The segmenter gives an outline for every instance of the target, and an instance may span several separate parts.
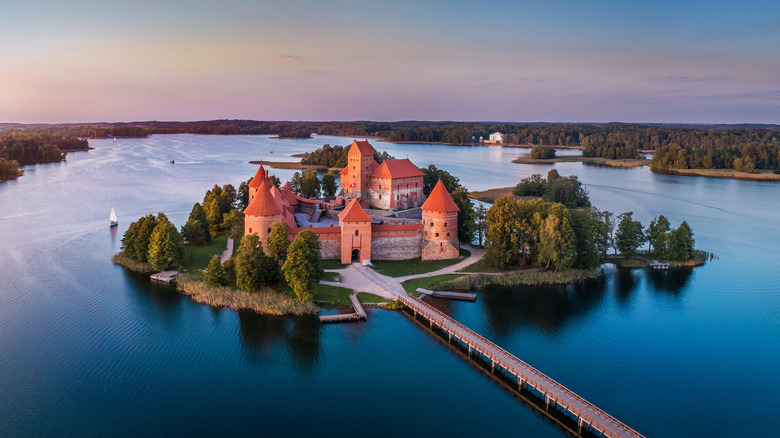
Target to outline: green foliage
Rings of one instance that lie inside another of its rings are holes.
[[[314,288],[321,277],[323,272],[320,268],[320,244],[315,233],[309,230],[302,230],[288,248],[288,256],[282,267],[285,279],[287,283],[293,290],[300,300],[310,300],[313,294]]]
[[[683,221],[680,226],[671,232],[669,243],[669,251],[671,259],[677,261],[685,261],[690,260],[695,256],[693,233],[687,222]]]
[[[430,164],[427,168],[420,168],[423,174],[423,192],[426,197],[429,196],[438,181],[441,180],[443,184],[449,193],[452,193],[460,186],[459,179],[448,172],[438,168],[434,165]]]
[[[639,221],[634,221],[632,216],[633,212],[622,213],[618,217],[619,221],[617,227],[617,231],[615,237],[615,245],[617,250],[626,257],[631,257],[637,255],[637,249],[645,242],[645,237],[642,225]]]
[[[76,138],[30,131],[11,131],[0,136],[0,158],[11,161],[15,161],[21,164],[30,164],[46,162],[55,162],[64,160],[66,155],[62,150],[88,150],[88,141]]]
[[[131,223],[125,233],[122,239],[122,251],[129,257],[137,261],[142,262],[148,261],[149,247],[152,233],[158,222],[158,217],[165,217],[160,212],[157,217],[151,214],[140,218],[136,221]]]
[[[300,192],[299,196],[306,198],[319,197],[320,193],[320,182],[317,176],[316,170],[304,170],[302,176],[300,180]]]
[[[223,225],[226,230],[230,230],[230,237],[236,239],[244,233],[244,214],[239,209],[233,209],[223,215]]]
[[[486,219],[486,215],[487,211],[484,206],[480,203],[475,210],[474,219],[474,231],[477,237],[478,246],[482,246],[485,235],[487,224]]]
[[[181,262],[183,251],[183,240],[181,235],[173,224],[167,220],[158,220],[151,235],[149,246],[148,260],[155,269],[162,270],[170,269],[178,266]]]
[[[7,179],[13,179],[18,177],[20,173],[18,169],[18,162],[14,160],[10,160],[0,157],[0,180]]]
[[[652,220],[645,231],[646,238],[650,246],[648,251],[652,252],[652,248],[656,247],[656,242],[661,245],[665,245],[665,240],[668,240],[668,236],[665,235],[670,231],[670,224],[668,220],[665,216],[661,215]]]
[[[281,185],[281,180],[275,175],[270,175],[269,178],[274,185],[275,187],[279,188]]]
[[[209,228],[212,233],[216,233],[226,228],[223,223],[224,215],[232,210],[235,199],[240,195],[231,184],[227,184],[222,187],[216,185],[211,189],[206,192],[203,201],[203,208]]]
[[[731,169],[741,172],[756,173],[758,169],[780,169],[780,143],[775,136],[758,135],[755,133],[742,136],[738,135],[724,139],[717,143],[703,143],[683,144],[673,143],[662,146],[655,150],[651,164],[652,169]]]
[[[608,211],[599,211],[596,207],[592,207],[588,210],[593,220],[591,223],[593,227],[594,238],[597,254],[605,258],[608,250],[613,246],[613,235],[615,226],[614,215]]]
[[[268,256],[280,263],[286,259],[288,248],[290,244],[288,237],[289,230],[286,222],[282,221],[273,223],[271,232],[265,241],[265,247],[268,253]]]
[[[210,286],[224,286],[229,284],[228,278],[224,270],[219,256],[212,257],[206,270],[203,276],[203,281]]]
[[[199,245],[205,242],[205,235],[202,224],[197,220],[190,219],[183,227],[182,225],[181,233],[182,237],[186,243],[190,245],[190,260],[193,260],[193,249],[194,245]]]
[[[321,181],[321,188],[323,197],[330,197],[335,195],[337,191],[338,187],[336,183],[336,178],[334,174],[330,173],[325,173]]]
[[[561,203],[569,208],[590,207],[590,202],[587,192],[583,187],[577,176],[561,177],[555,169],[549,171],[547,179],[543,178],[540,174],[534,174],[529,177],[522,179],[520,183],[513,189],[513,194],[517,196],[541,196],[545,201]]]
[[[471,201],[468,190],[464,186],[460,186],[451,193],[452,199],[459,208],[457,220],[458,237],[461,242],[472,243],[474,236],[474,231],[476,227],[475,220],[475,214],[474,206]]]
[[[211,235],[209,229],[209,223],[207,218],[206,213],[200,203],[195,203],[193,207],[189,216],[188,221],[198,221],[201,227],[203,232],[204,240],[207,242],[211,240]]]
[[[322,166],[330,168],[346,168],[350,146],[344,147],[337,145],[333,146],[326,144],[320,148],[310,153],[305,153],[300,163],[307,165],[313,165]],[[395,159],[386,152],[380,153],[372,148],[375,160],[379,163],[389,159]]]
[[[249,183],[253,180],[250,178],[245,181],[240,183],[240,184],[233,202],[234,207],[241,211],[245,210],[248,205],[249,201]]]
[[[259,237],[255,233],[243,236],[235,262],[235,269],[236,285],[241,289],[245,291],[257,291],[263,286],[277,282],[279,277],[279,268],[277,262],[264,254]]]
[[[597,216],[594,216],[592,210],[571,210],[570,213],[571,226],[574,233],[574,238],[576,250],[576,254],[574,267],[581,269],[592,269],[599,265],[600,261],[600,255],[597,243],[597,230],[602,223]]]
[[[535,159],[551,159],[556,157],[556,153],[555,149],[549,146],[541,145],[537,145],[532,148],[530,152],[530,158]]]
[[[527,243],[525,238],[530,230],[530,225],[523,219],[519,203],[507,197],[503,197],[496,200],[487,213],[487,227],[485,247],[485,259],[490,265],[502,269],[507,269],[515,264],[522,253]]]

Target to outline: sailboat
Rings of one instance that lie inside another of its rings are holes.
[[[110,227],[114,227],[118,225],[118,221],[117,217],[115,213],[114,207],[112,205],[109,222]]]

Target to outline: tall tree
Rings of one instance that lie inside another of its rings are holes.
[[[460,186],[452,192],[451,197],[459,209],[458,214],[457,226],[458,230],[458,237],[461,242],[472,243],[474,237],[475,223],[475,214],[474,207],[469,196],[468,190],[464,186]]]
[[[211,235],[209,231],[209,223],[205,212],[200,203],[195,203],[193,207],[189,216],[188,221],[198,221],[203,231],[204,240],[207,242],[211,240]]]
[[[234,206],[241,211],[245,210],[248,205],[249,201],[249,184],[252,180],[252,178],[240,183],[239,187],[236,193],[233,203]]]
[[[648,251],[651,252],[656,243],[657,240],[670,231],[670,224],[667,218],[663,215],[659,215],[659,216],[653,219],[648,226],[645,232],[649,246]]]
[[[300,181],[300,189],[301,195],[299,196],[306,198],[319,197],[320,193],[320,182],[317,176],[316,170],[311,169],[304,171]]]
[[[482,247],[487,224],[486,221],[486,213],[487,211],[483,205],[479,204],[475,211],[475,232],[477,236],[478,245]]]
[[[223,215],[223,225],[225,229],[230,230],[230,237],[236,239],[244,233],[244,215],[239,209],[233,209]]]
[[[638,221],[634,221],[632,216],[634,212],[627,212],[618,216],[619,221],[615,238],[616,242],[616,246],[620,253],[627,257],[631,257],[636,256],[637,250],[644,242],[645,238],[642,224]]]
[[[155,269],[164,270],[174,268],[180,264],[183,253],[183,241],[181,236],[177,229],[170,221],[162,220],[156,224],[152,233],[149,245],[149,249],[148,260]]]
[[[234,264],[235,269],[236,283],[239,288],[245,291],[257,291],[261,286],[273,283],[278,280],[278,274],[279,268],[277,263],[265,254],[258,236],[253,233],[243,237]]]
[[[158,219],[163,214],[158,214],[158,217],[151,214],[140,218],[135,222],[131,223],[124,235],[122,241],[122,250],[130,257],[141,262],[146,262],[148,259],[148,251],[152,233],[158,221]]]
[[[297,297],[301,300],[311,300],[315,287],[324,272],[320,268],[320,244],[316,235],[312,230],[302,230],[288,248],[288,256],[282,267],[285,279],[290,287],[292,287]]]
[[[518,257],[521,253],[521,247],[524,243],[521,237],[522,220],[517,202],[507,197],[503,197],[496,200],[487,212],[487,228],[485,246],[485,258],[488,264],[501,269],[508,269],[516,263]]]
[[[199,221],[190,219],[181,229],[181,235],[184,240],[190,247],[190,260],[193,261],[193,249],[195,245],[199,245],[205,242],[205,236],[202,225]]]
[[[459,187],[459,179],[443,169],[439,169],[434,165],[430,164],[427,168],[420,168],[423,174],[423,192],[426,197],[429,196],[438,181],[441,180],[448,192],[452,193]]]
[[[600,258],[598,248],[596,242],[596,230],[600,224],[599,219],[594,218],[589,210],[571,210],[570,213],[572,228],[574,232],[576,247],[576,258],[574,266],[583,269],[591,269],[598,266]]]
[[[669,248],[669,252],[674,260],[685,261],[690,260],[695,256],[694,248],[695,240],[694,240],[692,231],[687,222],[683,221],[680,226],[671,232]]]
[[[287,251],[290,244],[288,237],[289,230],[287,224],[283,221],[280,221],[273,223],[271,232],[265,241],[265,248],[271,258],[275,260],[279,263],[283,262],[287,256]]]
[[[321,181],[321,185],[322,193],[323,197],[327,197],[334,196],[338,188],[335,175],[331,173],[325,173]]]
[[[219,256],[216,255],[211,258],[209,263],[203,276],[203,281],[207,284],[213,286],[223,286],[228,284],[228,279],[223,267]]]

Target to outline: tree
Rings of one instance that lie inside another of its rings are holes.
[[[615,226],[614,215],[608,211],[599,211],[596,207],[591,207],[589,210],[591,216],[594,220],[593,225],[594,236],[597,253],[602,257],[606,257],[608,250],[613,244],[613,234]]]
[[[429,196],[438,181],[441,180],[448,192],[451,193],[457,189],[459,185],[459,179],[448,172],[438,168],[434,165],[430,165],[426,168],[420,168],[423,174],[423,192],[426,197]]]
[[[539,223],[537,234],[539,242],[534,242],[538,265],[545,264],[546,269],[552,263],[556,270],[566,270],[572,266],[576,258],[576,245],[574,232],[571,226],[569,210],[560,204],[552,204],[549,209],[546,216],[541,220],[543,213],[539,212],[535,213],[535,222]]]
[[[637,254],[637,250],[643,243],[645,239],[642,224],[638,221],[634,221],[632,216],[634,212],[627,212],[618,216],[619,221],[615,238],[616,240],[616,246],[620,253],[627,257],[632,257]]]
[[[183,240],[180,234],[174,225],[169,220],[160,220],[155,226],[150,239],[149,248],[148,260],[155,269],[160,270],[164,270],[174,268],[180,264],[183,253]]]
[[[648,251],[652,252],[653,247],[655,247],[655,242],[660,238],[666,233],[670,232],[670,224],[668,220],[665,216],[661,215],[652,220],[645,231],[646,236],[649,246]]]
[[[203,231],[204,239],[207,242],[211,240],[211,235],[209,231],[209,223],[205,212],[200,203],[195,203],[193,207],[189,216],[188,221],[198,221],[201,226]]]
[[[219,231],[222,224],[223,215],[219,205],[219,200],[217,196],[209,195],[204,202],[203,207],[204,212],[205,212],[210,231],[215,233]]]
[[[249,184],[252,180],[252,177],[244,182],[241,182],[238,189],[235,197],[233,201],[234,206],[241,211],[245,210],[248,205],[249,201]]]
[[[475,214],[474,207],[469,196],[468,190],[464,186],[460,186],[452,192],[451,197],[459,209],[458,213],[457,224],[458,236],[459,240],[463,242],[472,243],[474,237],[475,223]]]
[[[514,265],[521,252],[522,239],[520,231],[522,220],[517,202],[507,197],[503,197],[496,200],[487,212],[487,228],[485,244],[485,258],[488,264],[501,269],[507,269]]]
[[[244,215],[239,209],[233,209],[223,215],[223,225],[226,229],[230,230],[230,237],[235,239],[244,234]]]
[[[301,300],[311,300],[315,286],[324,272],[320,268],[320,244],[316,235],[312,230],[302,230],[288,248],[288,256],[282,267],[285,279],[290,287],[292,287],[297,297]]]
[[[338,187],[336,184],[336,179],[334,174],[330,173],[325,173],[321,181],[321,188],[323,197],[329,197],[334,196],[336,192]]]
[[[591,211],[587,210],[570,210],[571,224],[575,238],[576,254],[575,267],[583,269],[592,269],[599,265],[599,251],[596,241],[596,230],[601,224],[599,220],[592,215]]]
[[[694,248],[695,240],[694,241],[692,231],[687,222],[683,221],[680,226],[671,232],[669,243],[669,252],[673,260],[683,261],[690,260],[695,256]]]
[[[181,229],[181,235],[184,240],[190,247],[190,260],[193,261],[193,249],[194,245],[199,245],[205,242],[205,237],[202,225],[199,221],[190,219]]]
[[[135,222],[131,223],[124,235],[122,241],[122,249],[126,255],[140,262],[146,262],[148,259],[149,246],[152,233],[158,221],[158,218],[150,214],[140,218]],[[157,217],[164,217],[161,212]]]
[[[483,246],[483,240],[486,229],[486,211],[485,207],[481,204],[479,204],[475,212],[475,230],[479,246]]]
[[[287,224],[283,221],[278,221],[273,223],[271,232],[265,241],[265,248],[268,253],[268,256],[280,263],[284,261],[287,256],[287,251],[290,244],[288,237],[289,230]]]
[[[203,277],[203,281],[207,284],[213,286],[224,286],[228,284],[228,279],[221,263],[220,256],[215,255],[211,259],[206,270]]]
[[[544,194],[544,190],[547,180],[540,175],[542,174],[534,174],[529,177],[522,179],[513,190],[513,194],[517,196],[536,196],[540,197]]]
[[[264,285],[270,284],[278,280],[278,273],[279,269],[278,264],[264,253],[259,237],[253,233],[243,237],[234,263],[235,269],[236,284],[241,289],[245,291],[256,291]]]
[[[530,152],[530,158],[535,159],[551,159],[556,157],[556,153],[555,149],[549,146],[537,145],[532,148]]]
[[[275,175],[269,175],[269,179],[271,180],[275,187],[279,188],[281,185],[281,180]]]
[[[290,187],[293,193],[299,196],[303,196],[302,195],[301,189],[302,177],[300,172],[295,172],[290,180]]]
[[[300,180],[300,196],[306,198],[319,197],[320,193],[320,182],[317,176],[316,170],[311,169],[309,170],[305,170]]]

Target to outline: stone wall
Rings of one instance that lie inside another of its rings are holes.
[[[421,256],[422,260],[429,260],[452,259],[459,257],[459,249],[450,242],[448,241],[430,241],[425,239],[424,245]]]
[[[333,240],[320,240],[321,251],[321,255],[323,259],[339,259],[341,255],[341,247],[340,243],[341,239],[337,239]]]
[[[418,232],[411,236],[399,237],[379,238],[375,237],[372,241],[372,260],[403,260],[421,257],[422,237]]]
[[[417,208],[408,209],[408,210],[399,211],[396,213],[399,218],[420,219],[422,218],[422,212],[421,208],[417,207]]]

